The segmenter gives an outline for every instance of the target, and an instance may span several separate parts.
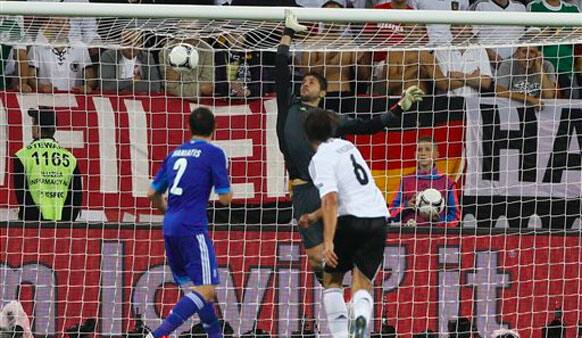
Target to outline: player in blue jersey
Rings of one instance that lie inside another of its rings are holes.
[[[223,338],[222,332],[212,303],[215,298],[215,286],[219,284],[216,256],[213,245],[208,233],[207,205],[212,188],[217,193],[222,204],[229,204],[232,199],[226,156],[222,149],[209,143],[215,128],[215,121],[212,112],[205,108],[198,108],[190,114],[189,121],[192,139],[171,152],[165,160],[154,179],[148,192],[148,197],[156,208],[165,214],[163,226],[163,231],[167,261],[170,267],[176,282],[186,293],[173,308],[170,314],[158,329],[148,335],[148,338],[166,337],[193,315],[197,313],[207,333],[209,338]],[[161,196],[168,190],[167,201]]]

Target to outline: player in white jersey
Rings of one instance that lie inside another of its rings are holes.
[[[341,288],[344,274],[352,270],[352,303],[355,322],[352,326],[352,337],[361,338],[366,336],[373,308],[373,301],[370,292],[373,280],[383,260],[386,232],[387,207],[383,195],[376,186],[370,170],[359,151],[351,142],[333,137],[338,121],[337,115],[328,111],[317,109],[307,115],[304,126],[307,138],[317,150],[309,165],[310,175],[319,192],[321,200],[321,209],[315,212],[324,220],[324,252],[323,305],[327,313],[328,325],[334,338],[348,338],[348,312]]]

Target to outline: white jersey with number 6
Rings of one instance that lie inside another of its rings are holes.
[[[309,166],[310,175],[321,197],[331,192],[336,192],[338,196],[338,216],[348,215],[363,218],[387,217],[388,211],[383,195],[374,182],[370,169],[357,148],[349,141],[334,138],[320,145]]]

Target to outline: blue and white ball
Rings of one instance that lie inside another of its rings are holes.
[[[184,71],[193,69],[198,66],[199,58],[199,54],[197,50],[191,45],[186,43],[181,43],[171,48],[168,57],[168,61],[170,65],[175,69],[179,71]]]
[[[419,213],[429,218],[433,218],[440,214],[444,209],[445,205],[442,194],[437,190],[433,188],[429,188],[419,193],[416,198],[416,207]]]

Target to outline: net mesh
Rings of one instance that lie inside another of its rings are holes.
[[[431,41],[425,25],[410,24],[378,23],[355,24],[351,23],[307,23],[309,28],[307,32],[298,34],[295,40],[297,50],[335,50],[354,49],[355,43],[358,50],[369,51],[377,50],[434,49],[456,47],[498,47],[521,45],[544,45],[560,43],[578,43],[582,38],[582,27],[538,27],[502,26],[486,26],[454,25],[455,40],[447,41]],[[197,20],[170,18],[164,19],[131,19],[103,17],[101,18],[71,18],[71,24],[85,28],[69,34],[72,40],[80,40],[97,47],[109,48],[122,46],[121,36],[122,31],[129,29],[146,32],[146,45],[155,45],[160,38],[187,39],[194,37],[214,39],[218,37],[224,37],[224,49],[272,50],[276,48],[285,25],[279,22],[244,20]],[[26,37],[35,39],[41,27],[55,34],[63,30],[59,27],[46,27],[47,17],[26,17],[22,22]],[[428,25],[437,29],[449,29],[451,25]],[[487,35],[478,36],[479,30],[487,30]],[[90,35],[91,28],[96,30]],[[245,39],[237,38],[244,35]],[[516,37],[516,31],[521,32]]]
[[[154,211],[146,197],[150,181],[169,152],[189,138],[187,114],[198,106],[209,106],[218,117],[214,140],[228,155],[235,199],[229,209],[211,202],[209,212],[221,283],[217,291],[217,311],[237,337],[316,337],[330,337],[321,303],[321,288],[314,278],[292,213],[286,172],[276,133],[275,52],[284,27],[278,22],[210,20],[90,18],[4,17],[0,23],[4,87],[0,94],[0,221],[0,307],[17,299],[30,323],[20,324],[38,337],[93,332],[105,336],[139,335],[143,325],[155,330],[181,295],[166,264],[160,214]],[[558,336],[573,337],[580,331],[582,301],[581,188],[582,106],[580,86],[582,27],[544,27],[436,26],[369,23],[365,25],[307,22],[308,32],[296,35],[291,48],[292,87],[297,93],[305,71],[323,74],[330,84],[323,106],[347,117],[367,119],[386,112],[409,85],[417,85],[426,92],[424,99],[386,132],[348,137],[362,153],[391,209],[384,260],[374,282],[372,335],[389,337],[392,329],[405,338],[430,330],[441,336],[472,331],[482,337],[493,337],[496,330],[512,329],[524,337]],[[82,210],[76,223],[18,222],[19,196],[25,191],[15,183],[15,152],[29,144],[33,136],[29,108],[53,107],[57,117],[56,140],[76,157],[82,181]],[[420,193],[430,187],[438,188],[446,206],[436,223],[413,211]],[[199,50],[200,62],[194,70],[179,71],[168,64],[168,51],[183,41]],[[197,333],[196,317],[176,331]],[[0,314],[0,330],[10,330],[14,326],[4,314]],[[345,278],[345,299],[350,300],[350,276]],[[443,44],[433,32],[449,32]]]

